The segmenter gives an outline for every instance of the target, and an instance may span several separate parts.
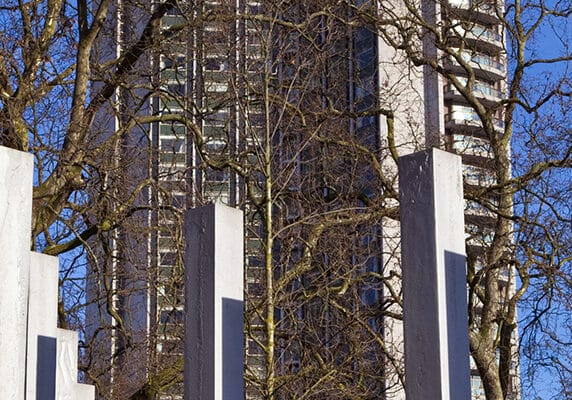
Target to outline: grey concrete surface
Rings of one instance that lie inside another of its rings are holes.
[[[244,399],[243,362],[244,337],[243,332],[243,218],[242,211],[218,204],[212,204],[207,206],[187,211],[185,222],[186,255],[185,260],[185,322],[186,326],[185,347],[185,370],[184,375],[186,400],[240,400]]]
[[[51,400],[55,394],[55,377],[56,357],[55,353],[56,345],[58,294],[58,273],[59,263],[57,257],[31,252],[28,316],[28,335],[26,391],[28,399],[37,400],[36,393],[41,394],[42,398],[50,399],[47,393],[52,393]],[[44,377],[40,376],[37,380],[37,373],[42,373],[44,371]],[[53,360],[54,366],[49,367]],[[54,371],[45,371],[50,368]],[[52,350],[52,340],[54,345]]]
[[[467,300],[462,179],[460,157],[434,148],[400,158],[399,165],[404,309],[405,371],[406,399],[411,400],[441,399],[446,400],[470,400],[470,383]]]
[[[0,383],[0,400],[21,400],[25,398],[26,345],[26,326],[27,300],[29,276],[32,191],[33,157],[29,154],[0,146],[0,296]]]

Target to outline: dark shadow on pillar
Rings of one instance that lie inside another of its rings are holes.
[[[448,352],[451,357],[460,357],[457,363],[453,363],[449,371],[450,393],[450,399],[462,399],[467,398],[467,392],[470,387],[470,369],[469,358],[470,350],[469,345],[467,292],[466,259],[464,255],[446,251],[444,253],[445,266],[446,292],[448,301],[447,306],[447,322],[449,335],[448,342]]]
[[[57,343],[56,338],[49,337],[38,335],[37,342],[36,380],[36,400],[55,400],[56,388],[57,351]]]
[[[222,375],[222,395],[224,400],[242,400],[244,395],[244,379],[243,375],[244,363],[243,359],[244,355],[243,312],[244,306],[242,301],[234,299],[222,298]]]

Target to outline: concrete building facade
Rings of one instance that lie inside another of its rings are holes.
[[[194,2],[179,2],[163,16],[163,30],[189,24],[149,61],[157,94],[149,103],[149,114],[166,116],[147,127],[151,145],[147,170],[157,185],[147,199],[153,211],[149,213],[142,248],[146,283],[139,288],[136,302],[130,291],[116,290],[115,305],[139,303],[139,311],[131,323],[137,327],[142,349],[136,353],[143,359],[133,376],[142,381],[165,364],[176,365],[182,357],[183,341],[184,247],[180,211],[215,201],[245,210],[245,292],[247,299],[245,356],[249,381],[246,397],[261,398],[268,394],[256,390],[257,382],[268,378],[267,355],[263,346],[268,315],[260,312],[268,287],[268,257],[277,283],[303,262],[311,229],[327,219],[312,219],[351,208],[357,222],[372,202],[382,202],[386,210],[397,205],[390,192],[397,187],[396,157],[430,147],[437,147],[462,155],[465,186],[494,185],[495,178],[489,166],[493,155],[480,118],[457,87],[465,86],[495,113],[495,128],[503,129],[500,103],[505,85],[506,68],[504,38],[495,10],[503,5],[454,0],[442,2],[423,1],[423,15],[447,36],[460,58],[444,54],[429,41],[418,43],[425,55],[433,55],[445,73],[439,74],[429,67],[415,67],[401,50],[396,50],[371,17],[384,10],[376,3],[360,0],[331,11],[332,4],[294,2],[280,9],[274,2],[209,0]],[[327,350],[348,354],[354,350],[342,335],[335,339],[336,324],[350,321],[334,311],[334,304],[362,312],[367,326],[360,329],[378,332],[369,349],[359,349],[363,365],[354,360],[353,369],[363,368],[363,384],[375,398],[403,399],[403,336],[399,313],[400,272],[399,227],[393,215],[380,213],[374,218],[342,227],[337,224],[331,239],[322,239],[312,267],[276,290],[275,297],[303,303],[294,313],[276,306],[272,317],[281,334],[273,351],[278,380],[293,387],[323,383],[299,377],[306,363],[313,335],[328,337]],[[476,258],[485,246],[493,217],[476,203],[466,202],[467,253]],[[359,281],[350,300],[340,305],[321,296],[309,301],[300,294],[314,289],[318,280],[337,293],[347,294],[346,282]],[[176,384],[157,395],[161,399],[182,399],[182,384]],[[476,369],[472,368],[473,399],[485,399]],[[111,334],[111,354],[127,339]],[[311,333],[307,319],[322,321]],[[351,136],[352,150],[340,150]],[[405,3],[394,4],[398,13],[405,10]],[[374,283],[365,276],[384,276]],[[273,206],[264,207],[264,194]],[[277,239],[268,243],[268,231]],[[109,374],[126,375],[111,368]],[[473,74],[459,60],[468,62]],[[335,258],[349,259],[335,265]],[[307,334],[308,340],[292,340]],[[388,180],[377,177],[380,170]]]

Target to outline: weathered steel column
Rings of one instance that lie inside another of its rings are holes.
[[[243,331],[243,218],[242,211],[218,204],[212,204],[207,206],[187,211],[185,223],[186,255],[185,278],[185,363],[184,381],[186,400],[240,400],[244,399],[243,362],[244,336]]]
[[[399,158],[399,165],[403,279],[406,394],[408,400],[470,400],[470,380],[466,272],[465,258],[463,196],[460,157],[437,149],[431,149]]]

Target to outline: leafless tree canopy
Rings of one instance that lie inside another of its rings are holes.
[[[458,153],[481,173],[476,183],[466,176],[468,278],[471,353],[488,399],[509,399],[520,383],[512,375],[521,370],[523,399],[542,394],[537,383],[549,376],[555,398],[569,398],[572,378],[570,347],[571,272],[571,161],[570,2],[560,1],[435,1],[397,0],[355,1],[264,1],[6,0],[0,4],[0,144],[33,153],[36,161],[34,196],[33,241],[35,250],[62,256],[60,324],[84,331],[83,372],[105,398],[148,399],[176,391],[181,382],[182,210],[217,199],[246,210],[246,379],[248,396],[269,399],[367,399],[389,397],[404,385],[399,329],[401,310],[396,162],[399,155],[434,145]],[[482,131],[469,153],[451,138],[432,131],[425,112],[421,76],[432,74],[464,100]],[[483,29],[471,19],[478,13],[490,15],[494,34],[503,36],[505,47],[480,59],[472,52],[472,34]],[[491,60],[506,66],[506,78],[484,88],[478,69]],[[477,94],[496,90],[496,101]]]

